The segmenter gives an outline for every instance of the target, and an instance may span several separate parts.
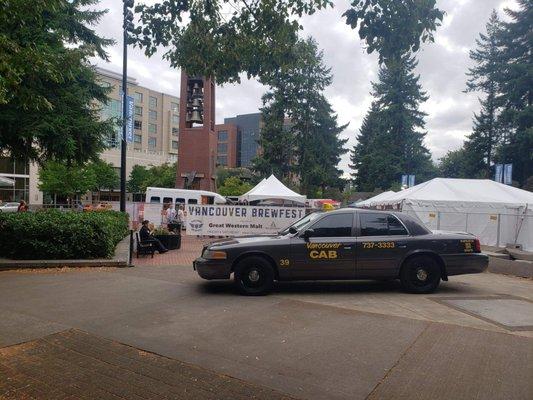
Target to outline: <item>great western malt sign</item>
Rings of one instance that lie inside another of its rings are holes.
[[[274,234],[290,225],[305,216],[305,208],[295,207],[277,207],[255,206],[223,205],[188,205],[186,209],[186,234],[191,235],[224,236],[237,236],[261,234]]]

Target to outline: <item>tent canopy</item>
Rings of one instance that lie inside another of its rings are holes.
[[[482,244],[494,246],[504,246],[508,244],[522,244],[525,250],[533,251],[533,193],[489,180],[475,179],[464,179],[437,178],[393,194],[385,198],[373,200],[368,206],[383,208],[394,208],[417,217],[431,230],[444,230],[463,231],[472,233],[479,237]]]
[[[306,197],[295,192],[288,188],[273,175],[271,175],[268,179],[264,179],[251,190],[239,197],[239,201],[248,201],[248,202],[260,200],[278,199],[292,201],[299,203],[305,203]]]
[[[359,207],[369,206],[376,202],[377,201],[382,201],[396,194],[396,192],[392,191],[387,191],[370,198],[369,199],[354,203],[354,206]]]
[[[533,193],[506,185],[487,179],[466,179],[444,178],[435,178],[431,180],[412,187],[381,199],[369,199],[376,204],[391,205],[401,203],[402,201],[415,202],[448,202],[471,203],[480,203],[503,204],[521,206],[528,204],[533,204]]]

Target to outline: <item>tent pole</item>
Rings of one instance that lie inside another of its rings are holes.
[[[500,247],[500,232],[501,218],[501,214],[498,214],[497,234],[497,247]]]

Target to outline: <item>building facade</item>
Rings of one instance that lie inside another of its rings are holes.
[[[150,166],[176,162],[178,158],[179,144],[179,98],[138,85],[136,78],[129,78],[128,83],[128,95],[134,98],[134,143],[128,143],[126,163],[127,167],[126,176],[130,174],[132,168],[136,165]],[[122,118],[121,109],[122,75],[102,68],[97,68],[99,80],[102,85],[112,87],[107,104],[102,106],[102,118]],[[101,154],[101,159],[114,165],[120,173],[120,159],[122,127],[117,127],[115,132],[107,138],[108,149]]]
[[[259,143],[262,124],[261,113],[252,113],[250,114],[244,114],[229,118],[224,118],[224,123],[230,125],[235,125],[237,132],[236,144],[237,158],[236,167],[251,167],[253,159],[259,154]]]

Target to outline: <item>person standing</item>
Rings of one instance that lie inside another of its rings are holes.
[[[170,205],[166,211],[167,223],[168,224],[174,223],[174,221],[176,217],[176,212],[173,205]]]

